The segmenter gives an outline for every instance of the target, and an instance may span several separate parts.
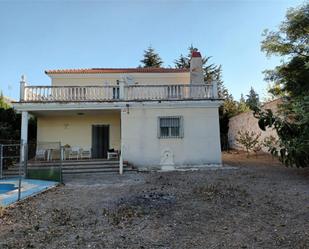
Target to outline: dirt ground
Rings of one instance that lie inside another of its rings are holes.
[[[5,210],[0,222],[0,248],[73,248],[178,248],[285,248],[309,248],[309,170],[305,169],[286,168],[269,156],[262,155],[252,156],[248,159],[243,153],[223,153],[224,164],[238,167],[215,170],[202,170],[198,171],[124,174],[124,176],[112,175],[96,175],[71,178],[66,178],[66,185],[55,188]]]

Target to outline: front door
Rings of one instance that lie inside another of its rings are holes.
[[[92,154],[93,158],[107,158],[107,154],[109,147],[109,125],[92,125]]]

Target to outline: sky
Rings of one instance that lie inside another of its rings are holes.
[[[19,83],[21,75],[26,75],[28,84],[33,85],[50,85],[50,78],[43,72],[47,69],[88,68],[109,67],[135,67],[139,66],[145,49],[151,45],[159,54],[163,60],[165,67],[174,66],[174,60],[178,58],[180,54],[187,54],[187,48],[192,44],[199,49],[203,56],[211,56],[211,62],[218,65],[222,64],[224,84],[237,100],[242,92],[246,95],[252,86],[259,93],[261,98],[265,97],[267,86],[262,72],[266,69],[271,69],[280,63],[280,58],[267,58],[265,54],[260,51],[260,44],[263,39],[262,35],[263,29],[277,30],[279,25],[284,18],[288,8],[297,6],[305,2],[297,0],[211,0],[166,0],[78,1],[49,1],[45,0],[37,1],[8,1],[0,0],[0,90],[4,95],[15,99],[19,99]]]

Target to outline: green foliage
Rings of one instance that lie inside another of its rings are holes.
[[[246,131],[238,131],[238,136],[236,137],[236,141],[245,148],[247,153],[247,157],[249,157],[249,153],[252,151],[257,152],[260,150],[261,150],[261,146],[259,140],[261,133],[257,134],[255,132],[251,131],[252,132]]]
[[[269,152],[272,153],[273,149],[276,148],[274,149],[278,148],[278,141],[274,136],[270,135],[270,136],[264,138],[263,142],[262,143],[263,146],[266,147]]]
[[[262,51],[266,52],[267,56],[276,55],[282,56],[283,58],[288,59],[288,61],[278,66],[273,70],[269,70],[265,71],[266,79],[274,84],[272,89],[273,93],[279,96],[290,96],[290,97],[302,95],[309,92],[309,87],[308,81],[309,77],[309,2],[298,8],[293,8],[289,9],[285,19],[280,26],[278,31],[265,31],[263,35],[266,37],[262,43]]]
[[[275,144],[270,146],[269,150],[273,155],[278,157],[281,162],[288,166],[304,167],[308,167],[309,163],[309,96],[304,96],[301,100],[298,98],[289,101],[289,104],[284,105],[282,112],[282,117],[274,115],[271,110],[261,111],[260,109],[255,115],[259,120],[258,124],[261,129],[264,130],[268,127],[274,127],[280,139]]]
[[[265,72],[267,80],[273,83],[273,88],[269,91],[276,96],[281,96],[284,102],[281,106],[280,116],[275,115],[269,110],[263,111],[257,108],[255,115],[259,120],[259,126],[263,131],[267,127],[274,127],[278,134],[279,138],[277,147],[273,146],[271,149],[272,154],[278,157],[286,166],[308,167],[309,163],[309,66],[309,2],[302,6],[288,10],[286,18],[280,26],[278,31],[274,32],[265,31],[264,35],[265,39],[262,43],[262,49],[268,56],[275,55],[281,56],[287,60],[273,70],[269,70]]]
[[[5,140],[19,140],[20,138],[21,115],[16,113],[14,109],[13,108],[9,108],[5,109],[4,108],[0,108],[0,143],[2,143],[4,139]],[[31,117],[28,122],[28,135],[29,141],[37,139],[36,138],[36,119]]]
[[[3,109],[5,108],[0,108],[0,139],[3,140],[19,140],[20,124],[20,115],[16,114],[16,113],[13,108]]]
[[[246,112],[250,111],[250,109],[246,102],[245,98],[244,97],[242,93],[240,99],[238,103],[238,108],[237,112],[240,113]]]
[[[150,46],[147,50],[144,50],[144,54],[143,57],[144,57],[140,62],[144,63],[143,64],[143,67],[146,68],[152,67],[155,68],[160,68],[163,63],[162,59],[160,58],[159,54],[156,53],[154,49]]]
[[[4,97],[2,91],[0,94],[0,108],[6,109],[10,108],[10,106],[6,101]]]
[[[247,97],[246,101],[245,99],[246,105],[252,110],[254,110],[261,105],[260,104],[259,96],[255,91],[253,87],[251,87],[251,88],[248,95],[246,95]]]

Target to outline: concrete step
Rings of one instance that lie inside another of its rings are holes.
[[[77,174],[96,173],[113,172],[118,173],[119,171],[119,162],[115,161],[111,163],[103,163],[103,165],[101,160],[101,163],[99,162],[94,163],[90,164],[86,163],[74,162],[74,164],[66,164],[62,166],[62,170],[63,174]],[[4,177],[9,177],[18,176],[19,174],[19,168],[16,166],[12,167],[11,167],[3,172]],[[26,166],[31,170],[40,169],[47,167],[51,168],[52,167],[58,168],[61,166],[59,165],[54,165],[52,164],[48,165],[44,164],[38,165],[32,165],[34,164]],[[131,166],[130,166],[126,163],[125,162],[123,166],[124,168],[124,172],[133,171],[137,171]]]
[[[79,161],[76,160],[72,161],[62,161],[62,164],[63,166],[70,165],[97,165],[114,164],[118,164],[119,166],[119,161],[117,160],[77,160]],[[60,165],[61,163],[60,161],[49,161],[51,162],[43,161],[38,161],[34,162],[28,162],[27,166],[47,166]],[[14,166],[19,168],[19,164],[15,164]]]
[[[119,172],[119,168],[104,168],[102,169],[81,169],[67,170],[63,170],[63,175],[76,174],[88,174],[105,173],[117,173]],[[134,172],[137,170],[133,169],[128,169],[124,168],[124,172]]]

